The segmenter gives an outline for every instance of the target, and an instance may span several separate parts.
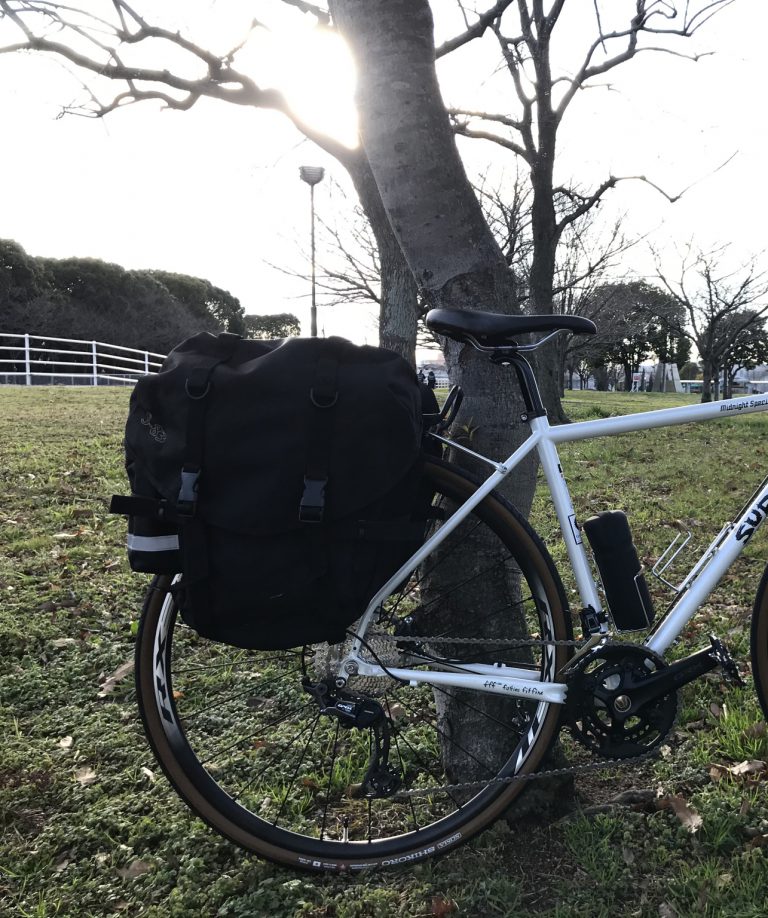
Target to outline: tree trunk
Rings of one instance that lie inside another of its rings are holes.
[[[593,374],[595,378],[596,388],[599,391],[608,391],[608,372],[606,367],[599,367],[595,369]]]
[[[344,163],[349,173],[376,240],[380,259],[381,292],[379,332],[379,345],[392,350],[410,362],[415,367],[415,355],[418,313],[418,288],[390,224],[375,179],[363,151],[348,158]]]
[[[707,359],[703,359],[703,374],[702,397],[701,399],[702,403],[712,401],[712,379],[714,371],[711,361]]]
[[[565,393],[565,383],[567,354],[568,336],[561,334],[555,340],[555,353],[558,367],[557,372],[557,376],[559,383],[559,397],[562,399]]]
[[[333,18],[358,60],[358,100],[362,142],[387,215],[420,290],[432,306],[516,312],[514,282],[503,255],[486,222],[460,160],[436,78],[432,15],[427,0],[330,0]],[[450,379],[464,389],[465,398],[456,427],[472,434],[472,449],[498,460],[507,457],[529,432],[519,419],[525,408],[512,371],[492,365],[474,349],[448,341],[444,347]],[[443,754],[448,772],[472,773],[466,762],[466,752],[483,748],[485,757],[501,751],[508,738],[507,728],[485,719],[481,729],[451,692],[436,693],[439,721],[450,726],[444,733]],[[532,458],[517,468],[505,490],[525,515],[530,509],[535,483],[535,463]],[[484,695],[478,702],[503,724],[506,700]],[[497,598],[512,618],[514,606],[502,588]],[[471,571],[472,558],[455,560]]]
[[[530,278],[529,312],[535,314],[549,314],[553,312],[553,288],[558,240],[560,235],[554,207],[553,181],[557,128],[555,117],[551,109],[551,81],[547,61],[548,50],[544,49],[537,64],[537,77],[539,97],[538,116],[538,152],[531,168],[531,184],[533,192],[531,219],[533,250]],[[536,351],[536,370],[543,401],[552,423],[561,423],[568,420],[560,404],[563,385],[560,361],[558,357],[558,344],[555,340]]]
[[[486,222],[460,160],[436,78],[432,18],[427,0],[332,0],[332,15],[359,62],[358,95],[362,143],[388,218],[418,286],[431,305],[490,310],[504,313],[517,312],[513,278]],[[474,350],[447,342],[445,349],[450,378],[465,390],[465,399],[458,425],[478,427],[473,443],[478,450],[496,458],[505,458],[528,432],[517,418],[525,410],[512,373],[493,367]],[[510,491],[523,513],[529,509],[535,480],[533,462],[516,474]]]

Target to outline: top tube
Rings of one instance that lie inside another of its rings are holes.
[[[547,438],[555,443],[570,442],[643,430],[731,417],[736,415],[762,412],[768,410],[768,395],[742,397],[737,399],[703,403],[580,422],[548,427]]]

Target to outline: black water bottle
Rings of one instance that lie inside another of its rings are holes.
[[[654,610],[652,601],[633,540],[627,517],[623,511],[614,510],[601,512],[585,521],[582,526],[591,547],[603,586],[607,603],[616,629],[620,631],[634,631],[648,628],[654,620]]]

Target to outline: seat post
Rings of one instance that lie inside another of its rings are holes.
[[[546,413],[541,397],[538,385],[532,368],[525,356],[516,348],[496,348],[490,358],[492,362],[505,366],[514,366],[529,417],[545,417]]]

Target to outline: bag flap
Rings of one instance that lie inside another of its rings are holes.
[[[395,353],[379,348],[354,345],[342,339],[290,339],[283,341],[239,340],[229,360],[215,367],[206,401],[204,454],[197,510],[207,523],[258,536],[299,527],[298,509],[304,488],[310,412],[318,411],[309,398],[319,357],[332,351],[338,362],[338,400],[330,411],[333,431],[329,454],[324,522],[333,522],[358,510],[388,493],[408,472],[418,459],[421,441],[421,398],[412,367]],[[160,373],[140,379],[134,390],[126,432],[126,454],[161,496],[173,501],[178,497],[190,401],[184,389],[189,370],[209,364],[221,353],[217,337],[204,332],[185,341],[168,356]]]

